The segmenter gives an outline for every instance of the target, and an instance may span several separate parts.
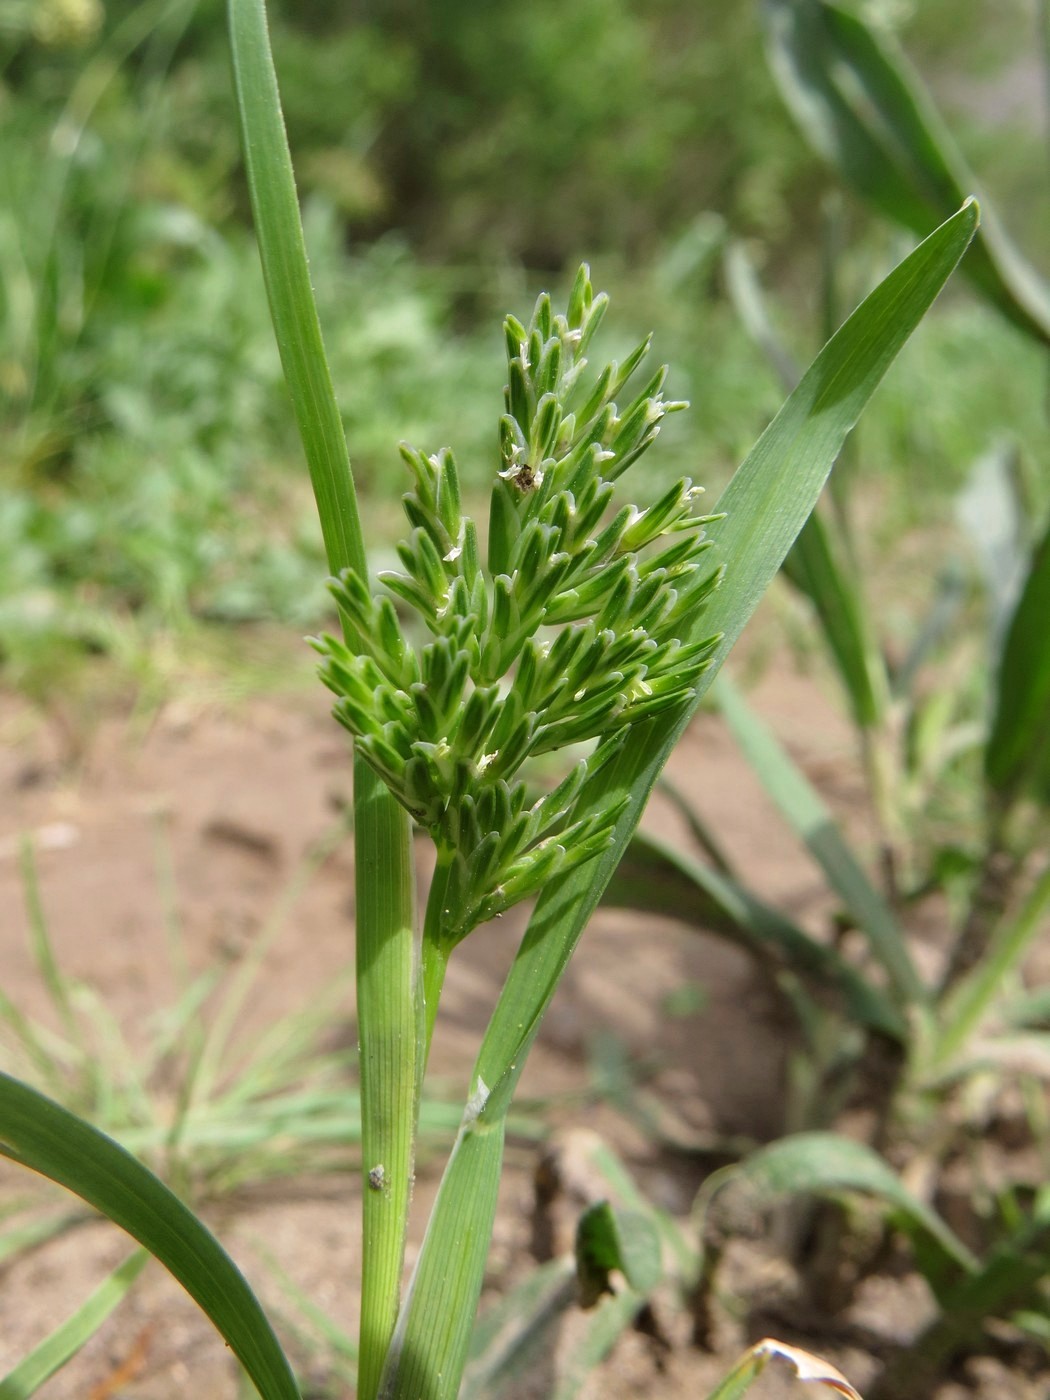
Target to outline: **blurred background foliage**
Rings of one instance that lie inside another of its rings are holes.
[[[781,338],[805,362],[820,342],[822,271],[831,208],[842,249],[838,272],[844,298],[855,302],[902,251],[901,236],[840,191],[789,119],[766,64],[757,6],[658,0],[539,0],[513,7],[453,0],[272,0],[274,43],[323,320],[358,480],[378,539],[392,538],[403,481],[395,442],[455,446],[466,480],[479,490],[492,470],[501,382],[499,316],[528,304],[539,283],[563,283],[582,257],[617,300],[624,341],[656,325],[658,354],[673,365],[672,392],[692,399],[694,412],[677,418],[657,472],[720,484],[779,402],[781,388],[726,297],[722,256],[729,239],[744,239],[766,289]],[[44,694],[72,659],[101,654],[137,658],[149,637],[270,617],[307,626],[324,610],[321,551],[267,318],[237,144],[222,0],[0,0],[0,664],[7,681]],[[1047,496],[1035,464],[1047,457],[1044,354],[959,285],[922,330],[864,424],[864,472],[879,503],[869,542],[876,556],[904,529],[946,518],[945,506],[983,452],[1008,440],[1041,505]],[[1023,0],[958,4],[870,0],[856,9],[895,35],[934,91],[962,148],[998,200],[1013,236],[1045,273],[1046,149],[1036,6]]]

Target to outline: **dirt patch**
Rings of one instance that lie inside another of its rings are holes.
[[[314,1003],[353,962],[352,859],[348,840],[337,845],[307,880],[303,873],[351,800],[348,750],[321,697],[313,691],[290,698],[161,710],[144,733],[117,716],[100,723],[73,766],[63,760],[57,735],[11,698],[0,706],[2,825],[0,832],[0,949],[4,992],[21,1010],[60,1029],[32,957],[18,858],[18,832],[34,831],[43,904],[60,967],[92,991],[120,1025],[131,1056],[147,1053],[159,1014],[177,998],[180,959],[186,975],[236,965],[277,910],[288,905],[238,1029],[246,1043],[278,1017]],[[596,916],[551,1009],[519,1090],[550,1128],[584,1118],[620,1152],[654,1201],[685,1215],[711,1157],[674,1151],[596,1089],[601,1065],[612,1053],[673,1143],[772,1138],[784,1128],[785,1074],[792,1033],[779,998],[745,954],[709,935],[674,922],[603,910]],[[314,1394],[348,1395],[326,1368],[330,1352],[296,1334],[302,1322],[274,1265],[340,1327],[355,1330],[358,1178],[353,1173],[240,1190],[207,1209],[207,1218],[279,1318]],[[194,1306],[153,1264],[114,1318],[69,1366],[38,1393],[46,1400],[163,1400],[192,1393],[199,1400],[231,1400],[240,1393],[231,1357]],[[676,754],[670,772],[765,896],[805,926],[822,929],[829,911],[823,882],[776,817],[715,717],[700,716]],[[35,1250],[7,1268],[0,1289],[0,1375],[71,1311],[127,1250],[118,1231],[95,1221]],[[813,682],[783,672],[760,685],[756,701],[862,843],[868,825],[848,728]],[[477,1043],[525,920],[516,914],[472,936],[451,962],[431,1066],[439,1088],[462,1099]],[[750,1336],[747,1319],[725,1328],[714,1356],[690,1345],[686,1322],[668,1306],[662,1343],[631,1333],[587,1385],[588,1396],[701,1396]],[[490,1290],[496,1294],[532,1266],[530,1251],[537,1143],[526,1133],[512,1137],[490,1265]],[[913,1278],[865,1294],[863,1319],[882,1318],[890,1341],[907,1336],[919,1313],[906,1301]],[[420,1164],[411,1257],[441,1168],[439,1152]],[[940,1400],[973,1395],[1026,1396],[1025,1380],[995,1390],[974,1374],[939,1391]],[[828,1354],[861,1382],[873,1371],[870,1351],[832,1341]],[[327,1027],[331,1043],[354,1044],[354,1005],[350,987]],[[685,840],[673,805],[658,793],[646,818],[653,830]],[[9,1168],[0,1179],[0,1205],[33,1185]],[[755,1396],[787,1395],[787,1383],[770,1374]],[[538,1371],[530,1394],[546,1393]]]

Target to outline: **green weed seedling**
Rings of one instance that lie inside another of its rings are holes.
[[[314,489],[342,634],[317,641],[338,719],[354,736],[354,816],[363,1224],[358,1392],[362,1400],[449,1400],[460,1392],[487,1258],[511,1100],[546,1008],[671,751],[811,510],[849,429],[973,237],[978,211],[970,201],[902,262],[831,339],[735,475],[710,516],[698,517],[688,481],[641,508],[620,495],[624,471],[653,443],[666,412],[662,369],[631,388],[649,346],[595,372],[585,363],[606,304],[581,268],[562,314],[542,295],[528,324],[507,318],[508,386],[495,449],[488,529],[464,515],[453,453],[403,450],[412,485],[404,504],[411,530],[399,550],[401,566],[373,594],[345,440],[317,320],[261,0],[231,0],[230,23],[243,144],[271,313]],[[129,1153],[81,1119],[16,1079],[0,1076],[0,1152],[64,1185],[124,1228],[176,1275],[218,1327],[264,1400],[293,1400],[300,1395],[292,1368],[244,1277],[191,1210]],[[402,1291],[404,1251],[426,1058],[449,956],[483,921],[532,896],[536,904],[478,1051],[456,1136],[409,1285]],[[418,923],[409,825],[415,820],[434,839],[438,866]],[[639,1265],[614,1218],[592,1220],[590,1263]],[[558,750],[570,758],[566,778],[533,800],[524,778],[535,757]],[[719,1394],[741,1394],[767,1359],[768,1349],[745,1361]]]

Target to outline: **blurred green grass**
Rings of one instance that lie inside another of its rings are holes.
[[[676,0],[586,0],[560,25],[552,2],[516,14],[509,34],[498,16],[464,25],[460,0],[427,9],[409,0],[366,15],[317,0],[273,6],[290,132],[303,186],[308,241],[336,385],[373,541],[394,540],[404,479],[395,444],[454,445],[468,489],[481,495],[493,469],[501,386],[499,316],[528,304],[541,283],[563,291],[562,268],[586,253],[620,309],[621,352],[655,324],[657,355],[672,364],[671,391],[694,405],[670,423],[653,488],[684,472],[716,490],[780,402],[774,376],[737,322],[722,288],[721,251],[726,235],[748,237],[787,342],[808,358],[819,338],[819,196],[832,187],[783,113],[765,67],[751,7],[699,14]],[[269,618],[305,630],[326,615],[321,548],[269,324],[237,156],[221,4],[195,0],[44,0],[0,7],[0,327],[0,681],[42,698],[100,658],[134,679],[160,638],[221,655],[214,631]],[[995,441],[1016,440],[1039,506],[1047,500],[1043,357],[962,289],[953,289],[911,344],[863,425],[861,459],[873,502],[872,552],[892,550],[899,533],[943,521],[974,460]],[[979,7],[967,33],[947,22],[950,6],[868,6],[889,18],[945,85],[1000,81],[1023,56],[1023,16]],[[1002,166],[1014,191],[1042,164],[1037,132],[1020,135],[1014,118],[999,127],[972,123],[961,133],[983,165]],[[847,282],[858,300],[901,250],[857,205],[847,205]],[[1022,237],[1038,217],[1031,199],[1019,203]]]

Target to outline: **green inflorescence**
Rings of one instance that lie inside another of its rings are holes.
[[[429,831],[450,874],[444,900],[446,937],[453,941],[536,890],[553,875],[592,858],[608,845],[621,806],[577,817],[577,801],[585,779],[615,755],[629,727],[687,699],[718,639],[682,644],[720,575],[705,564],[703,526],[713,518],[692,513],[699,489],[683,478],[646,510],[627,504],[613,514],[614,481],[653,443],[665,414],[687,406],[661,398],[666,366],[656,372],[622,412],[615,402],[649,352],[648,337],[627,359],[585,380],[586,350],[609,302],[593,292],[586,265],[575,280],[566,316],[556,315],[544,293],[527,328],[510,315],[505,322],[509,376],[499,434],[501,462],[491,501],[487,568],[482,562],[476,525],[462,514],[458,476],[451,450],[430,456],[404,445],[400,452],[416,479],[403,504],[413,531],[398,550],[405,572],[379,575],[387,590],[420,615],[433,639],[419,650],[406,639],[390,596],[374,597],[365,580],[349,570],[330,583],[344,625],[345,643],[327,634],[313,643],[323,658],[320,676],[337,697],[334,714],[354,736],[360,752],[419,824]],[[533,802],[519,773],[526,759],[564,747],[598,741],[557,788]]]

